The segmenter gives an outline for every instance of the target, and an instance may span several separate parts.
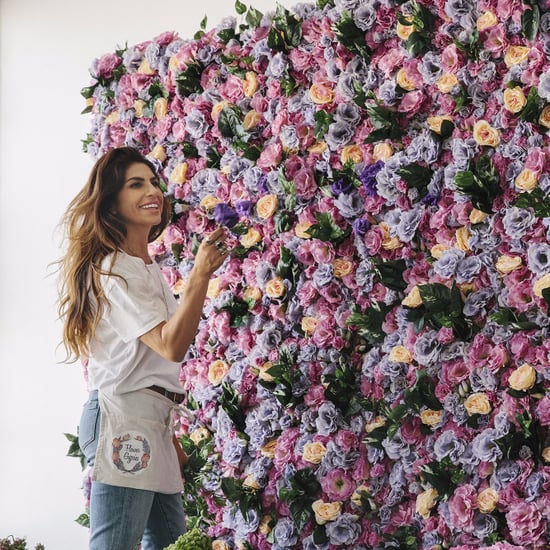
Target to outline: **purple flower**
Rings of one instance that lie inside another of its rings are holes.
[[[331,191],[334,196],[337,197],[342,193],[347,194],[353,191],[354,187],[353,183],[347,178],[343,177],[336,181],[331,184]]]
[[[379,160],[374,163],[369,165],[364,168],[359,177],[368,195],[372,196],[376,196],[376,189],[377,183],[376,176],[381,169],[385,166],[383,161]]]
[[[293,520],[287,517],[282,517],[277,522],[273,530],[274,538],[278,546],[283,548],[288,547],[293,547],[298,541],[298,535]]]
[[[239,220],[239,216],[237,212],[231,207],[225,203],[218,203],[214,208],[214,218],[217,223],[225,226],[229,228],[233,227],[237,224]]]
[[[360,533],[360,525],[358,522],[358,517],[349,513],[343,513],[332,522],[328,522],[326,526],[326,532],[329,539],[330,543],[336,546],[351,547],[358,537]]]

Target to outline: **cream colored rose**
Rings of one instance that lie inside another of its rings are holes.
[[[252,71],[248,71],[245,75],[245,79],[242,81],[243,85],[243,91],[246,97],[252,97],[258,88],[258,83],[257,74]]]
[[[146,105],[145,101],[141,99],[134,100],[133,107],[135,111],[135,115],[138,119],[139,118],[143,116],[143,110]]]
[[[353,504],[358,507],[361,507],[363,503],[363,499],[371,495],[370,494],[369,487],[365,485],[359,485],[355,490],[351,496],[350,499]]]
[[[223,109],[231,106],[230,102],[226,100],[222,100],[214,104],[211,111],[211,116],[213,120],[217,120],[220,114]]]
[[[286,292],[286,287],[282,278],[277,276],[271,279],[266,283],[265,292],[266,295],[271,298],[279,298],[283,296]]]
[[[535,282],[533,286],[533,290],[534,294],[538,297],[542,297],[542,293],[545,289],[550,287],[550,273],[547,273],[537,280]]]
[[[545,107],[544,108],[539,116],[538,120],[539,124],[547,128],[550,128],[550,105],[549,105]]]
[[[520,86],[516,86],[512,88],[506,88],[503,93],[503,100],[505,109],[513,113],[518,113],[526,106],[527,100],[523,91]]]
[[[530,52],[530,48],[525,46],[510,46],[506,49],[504,60],[507,67],[519,64],[527,60]]]
[[[155,70],[151,67],[147,59],[143,58],[136,72],[142,74],[150,75],[154,75],[155,74]]]
[[[162,97],[161,98],[157,98],[154,104],[154,111],[155,117],[159,120],[163,118],[167,114],[168,110],[168,101],[166,98]]]
[[[338,501],[331,502],[327,503],[319,499],[312,503],[312,508],[315,514],[315,517],[317,524],[322,525],[330,521],[334,521],[341,513],[342,503]]]
[[[434,259],[440,259],[445,251],[449,250],[450,248],[449,246],[441,243],[435,245],[431,248],[430,253]]]
[[[273,364],[269,361],[266,361],[257,369],[258,373],[258,378],[265,381],[269,381],[270,382],[274,380],[273,376],[267,371],[272,368]]]
[[[262,236],[260,232],[256,229],[252,227],[248,229],[247,233],[240,237],[240,242],[243,247],[249,248],[257,244],[262,241]]]
[[[277,443],[277,439],[275,439],[268,442],[261,447],[260,451],[262,455],[268,458],[273,458],[275,454],[275,450]]]
[[[509,378],[508,383],[511,388],[518,391],[526,391],[532,388],[536,384],[537,373],[533,366],[527,363],[526,362],[512,372]]]
[[[303,316],[301,323],[301,327],[305,334],[308,335],[312,335],[319,322],[317,318],[309,316],[305,316],[304,318]]]
[[[212,195],[207,195],[201,200],[200,204],[203,209],[208,210],[212,210],[215,206],[221,202],[221,200],[216,197]]]
[[[357,165],[363,161],[363,153],[361,149],[358,145],[352,144],[353,145],[348,145],[343,148],[341,154],[341,162],[344,164],[350,161]]]
[[[192,441],[197,445],[209,439],[210,439],[211,435],[210,431],[206,427],[201,427],[194,430],[189,436]]]
[[[297,223],[294,228],[296,236],[303,239],[308,239],[312,237],[307,233],[307,231],[312,225],[312,223],[308,221],[304,221],[304,222]]]
[[[172,287],[172,291],[175,295],[180,296],[182,295],[187,285],[187,281],[182,278],[176,281],[176,282]]]
[[[251,304],[255,303],[262,298],[262,293],[260,289],[256,287],[247,287],[243,292],[243,300],[248,303]]]
[[[530,169],[525,167],[516,178],[515,183],[516,188],[522,191],[526,192],[530,192],[538,186],[538,174]]]
[[[222,360],[215,360],[209,365],[207,377],[210,383],[214,385],[218,385],[222,382],[229,371],[230,368],[228,363]]]
[[[256,205],[256,210],[259,217],[263,219],[267,219],[273,216],[277,209],[278,205],[278,199],[276,195],[272,194],[262,196],[257,202]]]
[[[154,146],[154,147],[147,156],[158,160],[158,161],[162,163],[165,161],[167,157],[165,149],[162,145],[158,144]]]
[[[496,507],[499,501],[499,496],[496,490],[490,487],[489,487],[477,494],[477,501],[480,512],[487,514],[492,512]]]
[[[481,32],[490,28],[498,24],[498,19],[494,13],[490,11],[485,11],[482,15],[478,17],[476,24],[477,30]]]
[[[319,141],[308,147],[307,151],[313,154],[322,154],[327,148],[327,143],[323,141]]]
[[[454,87],[458,85],[458,79],[455,75],[451,73],[447,73],[442,76],[437,80],[436,84],[439,90],[443,93],[450,93]]]
[[[442,130],[442,125],[444,121],[453,122],[452,116],[447,115],[440,115],[436,116],[432,116],[427,118],[427,123],[431,131],[432,131],[440,135]]]
[[[224,541],[220,539],[215,539],[217,540],[212,541],[212,550],[230,550],[230,547],[227,542]]]
[[[220,291],[220,277],[216,277],[209,280],[207,291],[207,297],[211,299],[215,298],[219,295]]]
[[[390,350],[389,359],[394,362],[403,363],[411,363],[413,359],[412,353],[405,347],[401,345],[396,345]]]
[[[464,403],[464,407],[470,416],[476,414],[488,414],[491,410],[491,406],[489,401],[485,393],[481,392],[470,394]]]
[[[425,519],[429,518],[431,511],[437,502],[438,497],[438,493],[436,489],[432,488],[429,488],[417,495],[415,507],[417,513]]]
[[[383,142],[380,142],[375,145],[373,149],[373,160],[376,161],[380,160],[385,161],[393,155],[394,150],[391,144]]]
[[[423,424],[430,426],[434,426],[439,425],[443,417],[443,411],[439,410],[425,409],[420,413],[420,418]]]
[[[498,272],[502,274],[508,274],[522,266],[523,262],[521,257],[517,256],[501,255],[497,260],[495,266]]]
[[[547,463],[550,463],[550,446],[546,446],[548,447],[543,448],[542,452],[542,456],[543,460]]]
[[[473,134],[474,140],[480,145],[495,147],[500,143],[500,132],[496,129],[490,126],[488,122],[484,120],[480,120],[474,125]]]
[[[409,78],[405,69],[401,67],[396,75],[396,83],[403,89],[407,91],[411,91],[416,89],[416,84]]]
[[[382,241],[382,247],[386,250],[394,250],[402,247],[403,243],[396,237],[392,237],[390,233],[390,229],[388,224],[384,222],[380,222],[379,226],[383,231],[384,237]]]
[[[302,456],[303,460],[313,464],[318,464],[321,462],[327,451],[326,447],[320,442],[310,442],[305,444],[303,449]]]
[[[407,40],[413,32],[417,30],[413,24],[408,25],[398,21],[396,28],[396,33],[399,38],[403,40]],[[406,18],[408,21],[412,20],[410,16]]]
[[[246,113],[243,122],[243,127],[245,131],[249,131],[257,126],[263,116],[255,110],[251,110]]]
[[[258,482],[252,475],[248,475],[243,481],[243,486],[252,489],[256,490],[260,488],[260,484]]]
[[[104,123],[107,125],[111,125],[119,121],[120,117],[120,114],[118,110],[115,110],[110,113],[106,118],[105,116]]]
[[[347,276],[353,272],[353,263],[347,259],[341,258],[336,258],[333,262],[333,272],[335,277],[341,278]]]
[[[456,243],[456,247],[461,250],[466,252],[470,250],[470,247],[468,242],[471,235],[469,228],[465,226],[462,226],[456,230],[455,235]]]
[[[475,208],[473,208],[469,216],[469,221],[473,224],[477,224],[482,222],[488,215],[487,213],[483,212],[482,211]]]
[[[387,421],[385,417],[381,416],[376,416],[372,421],[368,422],[365,426],[365,431],[366,433],[370,433],[376,429],[385,426]]]
[[[419,307],[423,303],[418,286],[415,285],[407,295],[401,302],[404,306],[408,307],[413,308]]]
[[[269,534],[273,528],[271,527],[273,519],[271,515],[267,514],[262,517],[258,528],[259,532],[265,535]]]
[[[170,181],[176,184],[181,184],[185,183],[188,166],[187,162],[182,162],[177,164],[172,171],[170,175]]]
[[[310,89],[310,96],[312,100],[315,104],[322,105],[333,103],[335,98],[335,92],[328,86],[324,84],[320,83],[313,83]]]

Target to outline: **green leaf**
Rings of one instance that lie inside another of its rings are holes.
[[[451,496],[458,485],[462,480],[465,474],[461,467],[452,464],[448,457],[444,457],[441,462],[435,461],[428,463],[421,467],[421,477],[433,487],[437,490],[440,499],[446,500]]]
[[[374,269],[378,277],[383,285],[393,290],[402,291],[407,287],[407,283],[403,280],[403,274],[407,266],[405,260],[400,259],[398,260],[391,260],[375,263]]]
[[[234,424],[238,431],[244,433],[246,425],[246,416],[241,407],[241,397],[237,390],[233,388],[233,386],[227,382],[222,382],[222,394],[219,399],[221,407],[222,407]]]
[[[528,122],[532,122],[537,123],[541,112],[540,97],[536,86],[532,86],[528,94],[526,104],[520,113],[520,117],[524,120]]]
[[[348,11],[344,11],[339,19],[334,25],[333,28],[337,40],[351,52],[356,54],[361,57],[366,61],[370,61],[371,51],[365,40],[365,32],[358,28],[354,21],[352,16]]]
[[[250,7],[247,13],[246,17],[246,21],[250,26],[255,28],[259,26],[261,22],[263,17],[263,13],[256,9],[252,7]]]
[[[314,135],[317,140],[322,140],[327,132],[330,125],[334,121],[333,115],[322,109],[316,112],[314,116],[315,123],[314,126]]]
[[[531,330],[541,328],[536,323],[529,321],[525,313],[516,314],[511,308],[500,308],[489,315],[490,320],[491,320],[502,326],[506,326],[513,330],[514,332]]]
[[[246,5],[239,1],[240,0],[235,0],[235,9],[237,13],[237,14],[242,15],[246,12]]]
[[[203,69],[202,63],[196,62],[191,62],[186,69],[176,77],[176,82],[178,93],[182,96],[187,96],[195,93],[199,93],[203,91],[202,86],[200,82]]]
[[[540,10],[538,5],[534,2],[527,4],[526,8],[523,12],[521,18],[522,28],[522,32],[525,37],[530,41],[534,41],[537,36],[538,31],[540,23]]]
[[[88,514],[86,513],[81,513],[75,521],[80,525],[84,527],[89,528],[90,526],[90,518]]]
[[[346,324],[356,331],[371,344],[382,342],[386,335],[384,330],[382,329],[382,325],[385,320],[386,316],[392,308],[382,302],[374,301],[372,305],[363,313],[355,307],[352,307],[352,313],[347,319]]]
[[[218,122],[218,128],[222,136],[227,138],[242,137],[247,134],[242,127],[242,123],[238,111],[235,107],[224,107],[219,115]]]
[[[531,208],[536,216],[540,218],[550,217],[550,197],[544,193],[540,187],[537,187],[531,191],[519,194],[517,199],[514,201],[513,206],[526,209]]]
[[[79,459],[83,471],[86,466],[86,459],[81,451],[78,439],[78,436],[68,433],[64,433],[65,437],[67,438],[70,443],[69,450],[68,448],[67,456],[77,458]]]
[[[317,221],[308,228],[306,232],[313,238],[328,242],[338,243],[350,234],[351,230],[350,228],[343,229],[338,226],[329,212],[317,212],[315,216]]]

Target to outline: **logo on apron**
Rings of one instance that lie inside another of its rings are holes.
[[[113,453],[112,454],[112,460],[114,464],[121,472],[131,474],[136,473],[148,467],[151,456],[151,451],[150,446],[146,438],[137,432],[131,431],[116,437],[112,440]]]

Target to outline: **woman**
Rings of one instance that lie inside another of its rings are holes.
[[[183,489],[181,471],[186,458],[174,435],[173,410],[183,398],[179,381],[181,363],[195,335],[202,311],[210,277],[223,263],[228,253],[223,229],[217,228],[199,246],[190,275],[178,305],[166,283],[158,266],[148,255],[148,243],[158,237],[169,220],[169,203],[161,191],[154,165],[133,148],[123,147],[108,152],[96,162],[87,183],[70,204],[64,218],[68,242],[68,251],[60,262],[61,272],[59,311],[64,323],[63,340],[69,360],[87,359],[90,398],[84,407],[79,430],[79,443],[89,464],[93,465],[90,505],[90,550],[132,550],[141,544],[145,550],[162,549],[175,541],[186,529],[180,493]]]

